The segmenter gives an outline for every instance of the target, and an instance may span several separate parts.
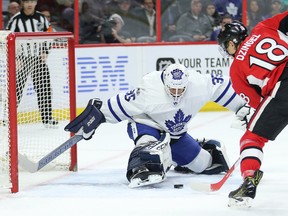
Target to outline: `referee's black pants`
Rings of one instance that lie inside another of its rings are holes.
[[[23,91],[27,81],[28,75],[31,74],[34,89],[37,95],[37,100],[38,106],[40,113],[42,122],[46,124],[49,119],[52,119],[52,91],[51,86],[50,75],[49,70],[47,65],[40,56],[31,56],[29,57],[23,57],[17,64],[16,81],[17,103],[18,104],[20,103],[23,95]]]

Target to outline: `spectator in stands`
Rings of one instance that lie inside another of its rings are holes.
[[[260,7],[262,5],[260,5],[258,0],[249,0],[248,3],[248,11],[247,16],[248,19],[247,26],[246,26],[249,32],[253,29],[255,25],[259,23],[259,22],[263,20],[263,16],[262,11]]]
[[[101,22],[106,18],[108,18],[111,14],[108,15],[105,13],[107,9],[106,10],[106,5],[110,5],[105,3],[107,1],[101,0],[82,0],[81,6],[79,9],[79,10],[81,14],[86,13],[87,16],[89,16],[89,19],[95,19],[98,21],[96,22]],[[90,16],[94,15],[93,16],[93,17]]]
[[[112,15],[113,11],[114,11],[118,4],[118,0],[99,0],[104,8],[104,12],[106,16],[107,15],[108,17]]]
[[[49,10],[45,8],[46,9],[41,8],[43,9],[39,10],[47,19],[51,25],[51,15]]]
[[[205,8],[204,12],[208,17],[210,21],[213,28],[214,29],[218,27],[219,25],[220,19],[221,17],[216,9],[216,8],[215,4],[211,1],[210,1],[206,3],[204,8]]]
[[[51,18],[51,14],[48,6],[44,5],[41,7],[40,7],[39,11],[46,17],[50,24],[50,26],[48,30],[46,31],[56,32],[56,28],[55,30],[54,26],[52,26]]]
[[[191,37],[191,41],[201,41],[210,40],[211,34],[213,29],[209,19],[204,13],[201,13],[202,7],[202,3],[198,0],[192,0],[191,3],[191,10],[181,15],[176,25],[176,30],[178,35],[183,35]]]
[[[237,20],[242,21],[242,0],[214,0],[214,2],[216,6],[216,8],[219,14],[222,16],[228,13],[229,14],[232,16],[233,20]]]
[[[118,9],[119,3],[120,3],[124,0],[99,0],[103,2],[103,4],[104,4],[108,5],[109,9],[112,13],[116,10]],[[143,4],[143,0],[129,0],[130,9],[133,9],[137,7],[143,8],[144,6]]]
[[[191,0],[179,0],[179,4],[180,10],[181,11],[184,13],[188,12],[189,11],[191,6],[190,7],[191,3]]]
[[[133,5],[136,7],[144,8],[143,1],[144,0],[133,0]]]
[[[137,21],[136,24],[136,38],[137,36],[136,42],[145,42],[156,41],[156,15],[154,0],[143,0],[143,9],[142,7],[138,7],[133,10],[133,12],[136,16]]]
[[[63,4],[65,8],[63,9],[61,19],[61,23],[63,28],[67,30],[66,31],[74,32],[74,10],[72,0],[64,0],[64,4]]]
[[[264,19],[266,19],[281,13],[282,11],[283,5],[281,0],[272,0],[271,4],[271,8],[270,12],[266,15],[265,14]]]
[[[80,25],[79,26],[80,43],[86,43],[84,44],[95,43],[101,43],[101,37],[99,31],[100,31],[99,26],[104,22],[105,18],[105,16],[102,9],[102,5],[101,2],[93,2],[90,0],[86,0],[82,2],[81,8],[81,12],[79,16]]]
[[[170,38],[176,34],[176,23],[178,19],[182,13],[180,5],[179,0],[161,0],[161,15],[162,39],[164,41],[168,41],[169,39]]]
[[[4,17],[4,26],[2,27],[6,27],[11,17],[12,17],[17,13],[20,11],[20,6],[18,2],[14,1],[13,1],[9,3],[8,8],[8,13],[6,17]]]
[[[104,24],[101,27],[101,38],[103,43],[128,43],[132,42],[131,35],[127,32],[122,31],[122,29],[125,24],[121,16],[117,14],[112,14],[108,21]]]
[[[262,9],[263,16],[264,16],[270,12],[271,10],[271,6],[270,8],[271,2],[273,0],[259,0],[259,5]],[[248,0],[247,1],[247,11],[249,6]]]
[[[122,31],[127,32],[129,32],[131,36],[133,43],[136,39],[136,32],[137,26],[136,21],[136,17],[132,10],[132,1],[130,0],[118,0],[118,3],[113,12],[121,16],[125,24],[122,29]]]
[[[51,23],[53,28],[57,31],[68,31],[62,27],[62,12],[65,7],[63,4],[67,1],[65,0],[37,0],[37,4],[36,9],[38,11],[48,10],[50,12],[51,16]]]
[[[227,15],[222,16],[220,20],[220,24],[212,33],[211,37],[211,41],[217,41],[218,34],[219,34],[221,30],[224,26],[225,24],[230,23],[234,20],[233,19],[231,15],[229,14],[225,14]]]
[[[92,0],[90,1],[94,2],[92,1],[97,2],[101,4],[101,9],[106,19],[107,20],[108,20],[110,16],[114,13],[115,13],[115,9],[118,7],[118,0]]]

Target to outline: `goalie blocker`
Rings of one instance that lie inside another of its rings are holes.
[[[101,123],[106,122],[106,120],[103,114],[100,110],[100,109],[102,105],[102,101],[100,99],[94,98],[96,99],[90,99],[87,106],[86,107],[82,113],[73,120],[66,126],[64,130],[67,131],[71,132],[76,134],[78,131],[83,130],[82,135],[85,140],[87,140],[91,139],[96,130]]]

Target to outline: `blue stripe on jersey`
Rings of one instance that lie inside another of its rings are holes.
[[[227,92],[230,87],[231,83],[230,81],[227,86],[222,93],[214,102],[216,102],[216,103],[220,101]]]
[[[235,92],[230,98],[223,106],[224,107],[225,107],[235,98],[236,94]]]
[[[116,114],[113,110],[112,108],[110,98],[108,101],[108,107],[110,111],[114,117],[118,122],[121,122],[121,120]]]
[[[121,111],[122,111],[124,115],[133,120],[131,116],[127,114],[122,105],[121,106],[121,101],[120,100],[119,93],[116,98],[117,98],[117,103]]]

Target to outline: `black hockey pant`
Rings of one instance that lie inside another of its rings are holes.
[[[37,99],[38,107],[41,115],[42,123],[52,118],[52,93],[49,69],[45,62],[39,57],[24,57],[22,62],[18,62],[16,78],[17,103],[18,104],[20,103],[23,95],[23,91],[27,81],[28,75],[31,74],[34,89],[37,95]]]

